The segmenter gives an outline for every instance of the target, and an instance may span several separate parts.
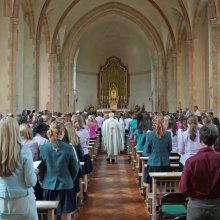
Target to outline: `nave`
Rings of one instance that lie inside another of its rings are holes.
[[[139,188],[135,177],[130,164],[128,164],[127,159],[127,155],[121,155],[118,159],[118,163],[112,164],[108,164],[106,161],[106,155],[99,155],[95,164],[95,169],[91,176],[88,189],[89,197],[80,210],[79,215],[79,220],[119,220],[123,219],[132,220],[146,220],[150,218],[146,211],[146,208],[144,200],[141,196]]]

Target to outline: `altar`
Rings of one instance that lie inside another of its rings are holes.
[[[105,115],[106,115],[113,111],[114,110],[109,109],[111,108],[108,108],[104,109],[97,109],[97,112],[101,112]],[[127,109],[117,109],[113,112],[120,113],[126,113],[127,112],[128,113],[132,110],[125,108]]]
[[[109,113],[110,111],[121,112],[125,112],[130,110],[128,109],[127,109],[129,93],[128,86],[128,80],[129,78],[128,71],[127,67],[122,64],[119,58],[115,57],[112,57],[108,58],[105,65],[101,67],[98,76],[98,95],[99,107],[98,112]]]

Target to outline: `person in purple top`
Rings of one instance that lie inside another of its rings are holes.
[[[218,131],[215,125],[205,125],[199,130],[200,136],[200,149],[197,154],[189,158],[186,162],[184,167],[179,185],[179,190],[184,194],[189,197],[189,201],[187,207],[187,220],[197,220],[195,219],[204,220],[220,220],[220,154],[214,150],[214,146],[217,141],[218,137]]]
[[[88,148],[89,144],[89,129],[83,124],[83,120],[82,116],[78,115],[74,115],[72,118],[73,123],[76,128],[76,133],[79,138],[80,144],[83,150],[84,156],[84,161],[85,163],[83,173],[84,171],[83,179],[85,183],[84,185],[83,192],[84,199],[85,201],[88,197],[87,189],[88,185],[88,174],[92,172],[93,168],[93,166],[90,155],[89,154]]]

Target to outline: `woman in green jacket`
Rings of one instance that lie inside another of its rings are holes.
[[[56,200],[60,202],[56,210],[56,215],[60,215],[62,220],[71,220],[71,214],[74,210],[74,198],[73,194],[74,186],[74,182],[78,174],[79,166],[77,159],[73,150],[72,146],[61,141],[63,139],[65,132],[65,128],[63,123],[57,122],[56,121],[51,123],[50,129],[48,130],[47,135],[50,143],[40,146],[40,157],[43,163],[43,171],[44,171],[42,184],[43,192],[43,200]]]

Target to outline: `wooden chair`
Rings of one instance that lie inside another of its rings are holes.
[[[182,173],[180,172],[150,172],[149,174],[152,179],[152,184],[148,185],[150,186],[150,193],[148,189],[146,192],[146,201],[148,206],[152,212],[150,212],[152,215],[152,220],[156,220],[157,218],[156,206],[158,201],[160,201],[163,196],[168,193],[179,192],[177,186],[178,184]]]
[[[160,215],[160,220],[165,219],[173,219],[177,217],[181,217],[186,215],[186,202],[187,204],[186,196],[180,193],[167,193],[169,194],[165,194],[161,199],[159,217]]]

